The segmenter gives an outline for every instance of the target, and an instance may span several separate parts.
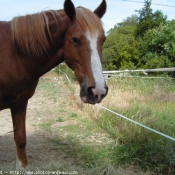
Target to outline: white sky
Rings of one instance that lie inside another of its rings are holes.
[[[64,0],[0,0],[0,20],[3,21],[9,21],[15,16],[30,14],[42,11],[43,10],[47,10],[51,9],[55,10],[58,9],[62,9],[63,7]],[[107,7],[108,5],[107,11],[105,15],[102,19],[104,26],[106,32],[116,24],[123,21],[125,19],[133,14],[138,14],[134,11],[136,10],[140,10],[143,6],[145,4],[141,3],[131,2],[119,0],[106,0],[107,2]],[[157,9],[162,11],[164,15],[167,15],[168,19],[168,20],[175,19],[175,0],[152,0],[152,6],[151,6],[155,12]],[[75,7],[79,6],[83,6],[93,11],[101,2],[101,0],[72,0],[73,4],[74,2]],[[174,6],[174,7],[161,6],[157,5],[153,5],[154,4],[160,4]],[[140,2],[144,2],[144,0],[132,0],[135,1]]]

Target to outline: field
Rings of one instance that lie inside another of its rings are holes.
[[[82,175],[137,175],[166,174],[175,174],[175,142],[169,140],[140,127],[102,109],[95,105],[83,105],[79,97],[79,85],[75,82],[69,83],[63,74],[58,76],[55,72],[51,72],[41,78],[35,94],[29,103],[27,117],[27,127],[28,143],[27,148],[30,170],[64,171],[65,172],[77,172]],[[109,87],[109,93],[102,103],[102,105],[150,127],[169,135],[175,138],[175,122],[174,118],[175,110],[175,81],[167,77],[163,79],[154,79],[112,78],[106,81]],[[1,111],[2,118],[0,136],[0,170],[6,171],[9,170],[14,170],[15,164],[15,146],[13,142],[13,137],[10,115],[9,110]]]

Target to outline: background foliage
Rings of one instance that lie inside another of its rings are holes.
[[[129,17],[122,22],[115,25],[114,28],[110,29],[107,34],[107,38],[103,48],[103,66],[105,70],[127,69],[146,68],[151,68],[172,67],[174,66],[175,58],[175,20],[168,21],[166,16],[160,11],[153,12],[151,5],[151,1],[145,0],[144,7],[141,9],[136,11],[139,15],[133,15]]]

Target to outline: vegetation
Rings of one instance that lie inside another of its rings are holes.
[[[143,174],[147,174],[173,175],[175,172],[175,144],[174,142],[134,124],[96,106],[88,105],[84,105],[83,111],[79,96],[74,95],[79,91],[78,85],[73,81],[70,85],[65,78],[61,78],[63,82],[58,84],[57,82],[42,80],[38,88],[37,93],[45,94],[43,101],[48,104],[59,104],[59,108],[54,107],[48,110],[49,106],[42,109],[42,117],[44,113],[44,119],[38,125],[48,132],[51,132],[53,136],[48,138],[48,142],[53,144],[55,148],[59,148],[57,152],[61,152],[66,156],[66,160],[71,159],[74,164],[69,166],[69,170],[73,166],[75,170],[81,170],[83,175],[90,175],[103,174],[110,175],[141,174],[141,169]],[[104,100],[102,105],[150,127],[173,137],[175,136],[174,129],[175,124],[174,120],[175,108],[175,85],[174,80],[168,77],[163,78],[149,79],[115,78],[108,79],[108,85],[110,90],[108,95]],[[60,166],[55,162],[53,166],[55,171],[61,168]],[[65,161],[65,166],[61,167],[62,171],[66,171],[67,167]],[[67,94],[64,97],[58,94]],[[40,167],[41,170],[47,169]],[[66,93],[63,92],[66,88]],[[47,115],[52,116],[48,118]],[[51,91],[53,89],[54,94]],[[57,99],[55,99],[57,93]]]
[[[125,163],[131,164],[138,165],[144,169],[149,169],[154,170],[155,174],[175,174],[175,154],[174,156],[175,149],[175,145],[174,141],[171,141],[160,136],[132,123],[120,118],[113,114],[108,112],[104,112],[103,114],[98,116],[96,120],[100,127],[104,129],[110,136],[112,138],[116,140],[116,145],[112,151],[112,160],[116,163],[122,164]],[[108,105],[108,108],[111,109],[145,125],[174,137],[174,129],[175,123],[173,119],[175,112],[175,102],[174,97],[175,93],[174,89],[171,88],[175,86],[174,80],[170,79],[133,79],[127,78],[119,79],[115,78],[110,80],[113,96],[115,96],[116,90],[122,91],[127,95],[121,98],[126,98],[129,104],[121,105],[117,105],[115,104],[111,94],[111,99]],[[120,92],[116,93],[120,95]],[[117,94],[116,97],[117,100]]]
[[[135,36],[134,38],[135,25],[137,17],[133,15],[132,17],[127,19],[126,21],[115,26],[114,29],[111,29],[104,44],[103,51],[103,64],[105,69],[108,70],[112,70],[129,68],[132,69],[136,68],[136,64],[134,63],[138,62],[139,57],[139,53],[137,48],[136,47]]]
[[[174,20],[168,21],[166,16],[160,11],[153,12],[151,5],[151,1],[145,0],[144,6],[141,10],[137,10],[139,16],[133,15],[122,22],[114,26],[114,28],[109,30],[106,41],[104,44],[103,53],[103,65],[105,70],[124,69],[149,68],[173,67],[175,59],[175,24]]]
[[[166,22],[167,17],[163,15],[164,14],[160,11],[159,10],[153,13],[153,11],[151,7],[151,1],[149,0],[145,0],[145,2],[144,6],[141,10],[137,10],[138,14],[139,14],[138,21],[137,26],[136,24],[136,29],[135,34],[136,38],[141,37],[143,37],[147,31],[155,28],[159,27],[160,24],[165,24]]]
[[[138,47],[140,51],[140,55],[142,58],[139,63],[140,67],[142,65],[143,68],[151,68],[168,67],[172,67],[174,66],[175,58],[175,31],[175,24],[173,20],[172,22],[168,22],[165,26],[165,24],[160,24],[159,28],[153,29],[146,32],[142,40],[141,38],[138,43]]]

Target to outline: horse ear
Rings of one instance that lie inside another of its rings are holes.
[[[97,8],[94,12],[99,18],[102,18],[106,11],[107,7],[106,1],[104,0],[102,2]]]
[[[71,21],[74,21],[75,17],[76,14],[74,5],[71,0],[65,0],[64,5],[64,10],[67,15]]]

